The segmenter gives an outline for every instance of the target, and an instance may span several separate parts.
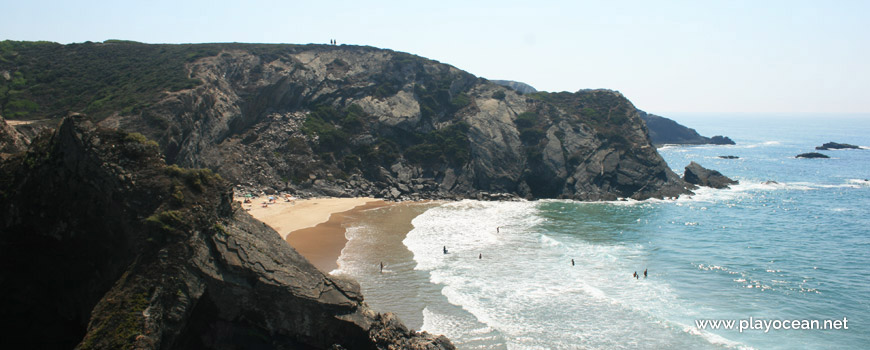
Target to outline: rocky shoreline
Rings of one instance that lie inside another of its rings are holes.
[[[233,199],[230,184],[211,171],[184,169],[164,164],[155,144],[138,134],[96,128],[82,117],[66,119],[55,132],[35,138],[26,153],[19,153],[1,163],[0,233],[0,278],[8,288],[0,290],[0,313],[5,333],[17,336],[0,338],[0,346],[11,348],[22,338],[33,347],[91,349],[103,348],[172,349],[198,348],[345,349],[454,349],[447,338],[409,331],[391,314],[380,315],[367,308],[355,282],[324,275],[283,241],[279,234],[246,213]]]

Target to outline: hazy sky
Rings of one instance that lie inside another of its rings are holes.
[[[0,0],[3,13],[0,23],[0,40],[45,40],[63,43],[122,39],[153,43],[247,42],[276,43],[325,43],[334,38],[341,44],[367,45],[411,53],[447,63],[484,78],[518,80],[545,91],[574,91],[585,88],[607,88],[622,91],[637,107],[659,115],[674,112],[744,112],[869,113],[870,104],[870,1],[508,1],[393,1],[225,1],[221,0],[201,1],[22,1]]]

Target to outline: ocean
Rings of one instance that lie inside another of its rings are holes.
[[[870,180],[870,149],[826,151],[831,159],[794,159],[796,155],[830,141],[870,146],[870,115],[852,116],[685,114],[673,118],[705,135],[727,135],[738,143],[732,146],[666,146],[658,150],[678,175],[691,160],[741,182],[726,190],[700,189],[693,195],[671,200],[593,202],[550,200],[515,202],[467,201],[400,205],[364,211],[347,229],[348,242],[339,260],[340,268],[332,273],[352,277],[360,283],[368,304],[378,311],[394,311],[411,328],[449,336],[458,349],[870,349]],[[711,329],[698,326],[704,320],[732,320],[752,325],[820,321],[844,321],[847,329]],[[740,159],[718,159],[731,154]]]

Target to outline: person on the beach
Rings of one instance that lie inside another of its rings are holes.
[[[643,274],[645,279],[646,277],[647,279],[647,269],[645,269]]]
[[[383,273],[384,265],[384,263],[382,262],[380,262],[380,272]]]
[[[445,245],[443,248],[443,253],[446,254],[448,253],[448,251]]]
[[[479,254],[479,259],[482,259],[482,253]]]
[[[497,233],[500,233],[500,226],[498,226],[497,229]]]
[[[576,266],[575,265],[574,259],[571,259],[571,262],[572,266]]]

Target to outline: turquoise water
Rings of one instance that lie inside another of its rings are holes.
[[[738,142],[735,146],[667,146],[659,151],[677,174],[692,160],[741,182],[727,190],[702,189],[680,199],[597,203],[551,200],[528,202],[453,202],[423,210],[402,242],[406,250],[389,257],[395,269],[381,275],[367,260],[385,258],[366,256],[366,252],[386,243],[365,222],[348,230],[350,241],[343,255],[342,271],[360,281],[369,304],[379,310],[395,311],[412,327],[450,336],[460,349],[711,349],[734,348],[777,349],[810,348],[819,349],[870,348],[870,208],[870,150],[827,151],[832,159],[796,159],[792,157],[831,140],[870,147],[870,116],[715,116],[686,115],[675,118],[705,135],[724,134]],[[847,320],[848,330],[699,330],[696,319],[746,320],[750,318],[768,320]],[[400,299],[385,291],[397,289],[407,291]],[[734,160],[719,159],[720,154],[740,156]],[[388,215],[374,210],[371,215]],[[441,253],[444,245],[451,253]]]

